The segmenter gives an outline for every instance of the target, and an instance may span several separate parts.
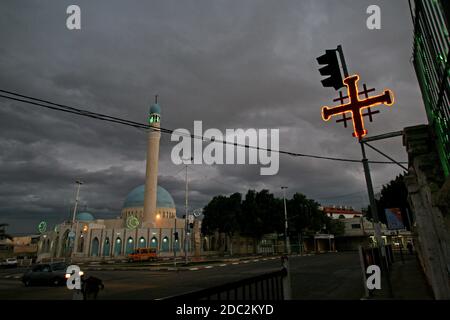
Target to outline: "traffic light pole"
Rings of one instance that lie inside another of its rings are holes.
[[[362,160],[364,171],[367,187],[369,199],[371,212],[373,220],[374,229],[374,233],[377,245],[380,249],[381,255],[380,260],[383,273],[387,282],[388,288],[388,293],[391,298],[393,295],[390,277],[388,263],[387,264],[386,250],[383,239],[381,233],[381,226],[379,221],[377,205],[376,204],[373,187],[368,160],[365,151],[364,142],[360,140],[359,142],[360,144],[363,158]]]
[[[345,58],[342,47],[341,45],[338,45],[337,50],[338,51],[341,63],[345,78],[349,77],[349,74],[346,63]]]
[[[185,263],[188,264],[188,243],[187,239],[188,227],[188,166],[186,163],[186,171],[185,194],[185,224],[184,239]]]

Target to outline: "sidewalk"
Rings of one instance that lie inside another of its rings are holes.
[[[378,300],[383,299],[406,300],[433,300],[434,298],[430,287],[429,287],[416,255],[412,255],[404,254],[404,261],[402,262],[400,255],[396,253],[395,258],[395,262],[391,265],[390,276],[393,297],[390,297],[387,283],[382,280],[382,290],[374,292],[374,294],[368,299]]]

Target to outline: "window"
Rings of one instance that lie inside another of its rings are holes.
[[[361,225],[359,224],[352,224],[351,227],[353,229],[361,229]]]

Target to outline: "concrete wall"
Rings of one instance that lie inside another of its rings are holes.
[[[443,196],[442,192],[448,182],[448,177],[446,182],[438,156],[433,135],[427,125],[404,128],[404,141],[408,154],[409,170],[405,180],[408,190],[409,202],[414,214],[416,225],[414,230],[417,235],[415,246],[428,280],[433,290],[436,299],[450,299],[450,225],[449,216],[442,214],[450,209],[442,201]]]

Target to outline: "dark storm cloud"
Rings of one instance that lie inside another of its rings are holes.
[[[343,44],[350,71],[360,73],[361,81],[379,90],[389,86],[396,94],[396,104],[391,108],[381,107],[382,113],[375,116],[375,123],[366,123],[370,134],[379,134],[426,122],[418,86],[411,62],[412,26],[406,1],[309,0],[299,1],[214,1],[77,1],[82,13],[82,31],[70,31],[65,28],[66,11],[69,1],[28,1],[26,6],[16,1],[3,1],[0,5],[0,87],[57,102],[142,122],[156,92],[160,95],[163,127],[192,129],[194,120],[203,120],[203,128],[280,128],[280,150],[360,159],[360,150],[350,131],[332,121],[325,123],[320,118],[320,106],[329,105],[336,92],[321,87],[316,58],[327,49]],[[46,219],[54,223],[69,217],[74,195],[74,180],[81,177],[85,182],[81,191],[82,205],[99,217],[118,216],[127,191],[144,182],[146,138],[144,131],[34,107],[0,99],[0,216],[2,221],[11,223],[11,231],[32,231],[39,220]],[[289,185],[289,193],[302,192],[323,202],[361,206],[367,203],[361,165],[289,157],[281,155],[279,175],[269,177],[259,176],[259,166],[192,166],[189,170],[190,208],[202,207],[213,195],[266,188],[280,196],[280,185]],[[170,153],[174,143],[164,134],[161,140],[159,183],[173,194],[180,213],[184,210],[184,168],[171,164]],[[378,187],[402,171],[396,166],[372,165],[374,185]],[[370,31],[365,27],[367,6],[378,3],[382,10],[382,30]],[[399,138],[376,144],[397,159],[407,159]],[[377,155],[368,151],[371,159],[382,159]]]

